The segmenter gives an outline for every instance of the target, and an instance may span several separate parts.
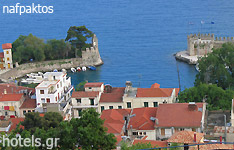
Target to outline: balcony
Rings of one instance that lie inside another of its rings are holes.
[[[70,87],[65,87],[64,92],[65,94],[73,89],[73,86],[68,86]]]

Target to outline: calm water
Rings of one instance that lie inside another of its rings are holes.
[[[70,26],[75,26],[86,25],[86,27],[95,32],[99,40],[99,45],[101,56],[105,64],[98,68],[97,72],[91,72],[72,74],[72,83],[75,84],[83,80],[96,81],[101,81],[116,86],[124,86],[126,80],[132,81],[136,86],[147,87],[156,82],[163,87],[178,87],[178,79],[176,66],[176,62],[173,56],[175,52],[186,49],[187,45],[187,33],[212,32],[219,36],[234,36],[234,12],[234,1],[230,0],[212,0],[208,1],[196,0],[185,0],[187,1],[175,0],[160,1],[152,0],[70,0],[36,0],[32,1],[28,0],[1,0],[0,9],[0,14],[1,30],[0,39],[1,43],[12,42],[20,35],[28,35],[30,32],[39,37],[46,39],[61,39],[66,37],[66,32]],[[2,14],[2,6],[7,5],[15,5],[18,1],[22,5],[29,5],[33,2],[37,4],[54,6],[54,14],[24,14],[20,17],[19,14]],[[182,88],[193,86],[196,73],[194,66],[190,66],[182,62],[178,62]],[[201,27],[201,20],[206,21]],[[216,23],[211,25],[211,20]],[[193,25],[187,23],[192,21]]]

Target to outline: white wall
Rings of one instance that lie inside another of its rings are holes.
[[[101,113],[101,106],[104,106],[105,109],[104,110],[110,109],[109,108],[109,106],[113,106],[113,109],[118,109],[118,106],[122,106],[122,109],[124,109],[123,106],[123,102],[117,102],[105,103],[101,102],[103,103],[99,103],[98,110],[99,113]]]

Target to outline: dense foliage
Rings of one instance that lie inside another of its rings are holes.
[[[84,82],[80,82],[76,87],[75,90],[78,91],[85,91],[84,85],[88,82],[86,81],[82,81]]]
[[[21,123],[25,127],[23,130],[18,128],[11,133],[10,137],[15,137],[17,133],[21,133],[20,134],[22,138],[31,138],[32,133],[36,138],[41,138],[42,143],[44,144],[46,143],[46,139],[51,138],[59,138],[58,143],[58,147],[52,148],[53,149],[67,150],[68,149],[80,149],[91,150],[91,149],[95,150],[99,149],[106,150],[114,149],[116,141],[113,134],[106,134],[106,128],[103,127],[103,120],[99,119],[99,114],[93,109],[86,109],[82,114],[80,119],[74,118],[70,121],[62,121],[60,113],[46,113],[44,117],[40,117],[38,113],[30,113],[26,114],[25,121]],[[34,150],[41,149],[46,149],[49,147],[34,147],[11,147],[12,150],[25,150],[36,149]],[[6,147],[1,149],[7,149]]]
[[[84,26],[78,26],[80,27],[72,26],[68,29],[67,36],[65,40],[70,42],[72,46],[75,50],[75,53],[76,57],[81,55],[82,50],[84,50],[89,47],[91,47],[91,43],[87,43],[87,40],[93,36],[93,32],[89,30]]]
[[[201,71],[197,74],[196,78],[195,85],[199,85],[201,83],[207,83],[216,84],[224,89],[230,88],[234,89],[234,75],[233,71],[234,67],[234,44],[230,43],[225,43],[221,48],[215,49],[214,48],[213,52],[208,54],[207,57],[203,57],[198,61],[199,65],[199,70]]]
[[[93,36],[93,33],[84,26],[78,26],[80,27],[73,26],[71,27],[70,27],[67,33],[66,41],[63,39],[59,40],[53,39],[45,41],[31,34],[27,36],[20,35],[19,38],[14,41],[12,45],[13,60],[14,62],[18,62],[19,64],[26,63],[32,61],[36,61],[53,60],[71,58],[77,57],[82,55],[81,50],[85,50],[86,47],[90,47],[92,45],[89,43],[87,43],[87,40]]]
[[[220,110],[218,109],[226,110],[230,110],[231,108],[231,104],[233,97],[234,93],[233,91],[228,89],[226,90],[222,89],[221,87],[217,87],[217,85],[216,85],[201,84],[194,87],[187,89],[186,89],[180,93],[178,98],[180,103],[186,102],[202,102],[203,100],[208,103],[208,109],[211,110]]]

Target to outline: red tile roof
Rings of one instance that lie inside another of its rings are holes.
[[[122,140],[122,139],[121,135],[116,135],[115,137],[117,141],[116,144],[117,146]]]
[[[136,115],[132,117],[131,116],[128,128],[130,128],[138,130],[155,130],[154,126],[155,124],[155,122],[149,119],[152,117],[156,118],[157,109],[159,108],[151,107],[153,108],[147,107],[143,107],[145,108],[134,108],[132,113],[130,114],[132,115]]]
[[[27,98],[20,107],[20,109],[29,108],[36,108],[36,99],[31,99]]]
[[[104,123],[104,127],[107,127],[108,129],[108,131],[106,132],[116,134],[121,134],[123,126],[124,126],[124,121],[125,123],[124,117],[130,114],[131,110],[132,109],[110,109],[108,110],[104,110],[101,115],[101,119],[104,120],[105,120]]]
[[[123,100],[123,98],[122,98],[124,94],[125,88],[123,87],[119,87],[121,88],[112,88],[112,89],[111,93],[103,93],[101,94],[100,103],[105,102],[122,102]]]
[[[19,93],[21,94],[5,94],[0,96],[0,100],[1,102],[6,101],[20,101],[23,96],[23,93]]]
[[[12,44],[10,43],[4,43],[6,44],[2,44],[2,48],[3,50],[6,49],[11,49],[12,48]]]
[[[0,95],[4,93],[4,91],[5,89],[7,93],[17,93],[22,90],[27,90],[29,91],[27,92],[32,91],[32,93],[35,93],[35,89],[34,88],[30,88],[21,86],[16,86],[15,84],[11,84],[4,83],[0,84]]]
[[[98,91],[92,91],[88,92],[82,91],[74,91],[72,94],[72,98],[76,98],[91,97],[96,97],[100,94],[99,93]]]
[[[173,89],[174,88],[139,88],[137,89],[137,93],[136,97],[170,97],[172,93]]]
[[[87,82],[84,86],[85,88],[88,87],[102,87],[100,86],[104,83],[102,82],[89,82],[88,84]]]
[[[170,137],[167,141],[169,143],[182,143],[191,144],[195,143],[194,140],[194,133],[196,132],[190,131],[179,131],[181,132],[177,132]],[[204,134],[202,133],[196,133],[196,143],[205,143],[203,142]]]
[[[4,52],[1,52],[0,54],[0,58],[4,58]]]
[[[167,147],[167,142],[166,141],[162,141],[150,140],[141,140],[135,139],[133,143],[133,145],[136,145],[138,143],[146,144],[150,143],[152,147]]]
[[[190,105],[187,103],[175,103],[171,104],[160,104],[157,111],[157,116],[158,122],[159,124],[155,126],[162,127],[200,127],[201,123],[202,116],[202,112],[197,110],[196,108],[196,111],[190,111],[188,107]],[[202,108],[204,103],[196,103],[196,105],[200,108]],[[182,118],[184,119],[181,119]]]
[[[24,121],[24,118],[11,118],[10,120],[11,122],[11,126],[9,130],[10,132],[14,129],[16,129],[16,127],[19,123]],[[20,125],[20,128],[24,129],[24,126]]]

